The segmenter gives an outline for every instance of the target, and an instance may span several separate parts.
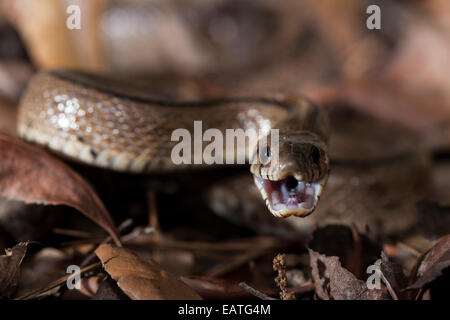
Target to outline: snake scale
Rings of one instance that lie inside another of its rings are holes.
[[[182,128],[194,134],[193,122],[200,119],[204,130],[211,128],[224,132],[228,129],[256,129],[259,133],[258,142],[265,137],[265,142],[252,145],[238,145],[232,149],[223,147],[223,156],[227,157],[231,151],[234,155],[251,150],[249,154],[265,156],[269,162],[259,160],[251,164],[250,170],[253,175],[255,183],[270,212],[277,217],[306,216],[315,209],[328,176],[329,164],[327,145],[329,130],[328,119],[325,112],[306,99],[294,96],[283,95],[257,98],[244,97],[188,101],[158,99],[120,83],[93,75],[64,71],[51,71],[35,74],[21,100],[18,119],[18,132],[24,139],[47,147],[51,150],[78,161],[91,165],[118,171],[140,174],[167,172],[212,166],[205,164],[175,164],[171,158],[171,152],[177,143],[171,139],[172,131]],[[272,134],[270,129],[278,129],[277,157],[271,154],[272,140],[266,137]],[[196,148],[191,148],[195,158]]]

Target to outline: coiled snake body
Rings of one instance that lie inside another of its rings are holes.
[[[225,133],[226,129],[254,129],[259,133],[258,140],[270,134],[270,129],[279,129],[278,154],[276,158],[271,155],[271,139],[265,139],[266,143],[248,146],[253,154],[262,155],[270,159],[270,165],[259,161],[250,165],[254,180],[268,208],[275,216],[284,217],[292,215],[305,216],[315,209],[328,176],[329,162],[327,153],[328,127],[327,119],[322,110],[303,98],[281,96],[257,98],[230,98],[193,102],[172,101],[152,98],[125,86],[102,78],[79,73],[54,71],[38,73],[31,81],[21,101],[18,120],[18,132],[24,139],[46,146],[50,149],[87,164],[114,170],[140,174],[166,171],[183,170],[199,166],[206,167],[211,165],[205,164],[175,164],[171,158],[171,152],[178,142],[171,139],[173,130],[183,128],[194,134],[194,120],[202,120],[202,130],[213,128]],[[223,157],[243,153],[245,146],[238,146],[232,150],[223,147]],[[196,148],[192,148],[192,160],[195,156]]]

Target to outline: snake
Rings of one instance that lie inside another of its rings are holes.
[[[212,129],[225,134],[229,130],[256,130],[258,136],[257,143],[236,144],[234,148],[223,147],[223,158],[242,154],[247,155],[247,165],[252,157],[257,160],[250,164],[250,173],[269,211],[276,217],[306,216],[312,213],[317,206],[328,177],[330,165],[327,146],[329,135],[329,122],[326,112],[304,97],[285,93],[252,97],[238,95],[234,97],[212,98],[197,101],[161,96],[138,89],[130,84],[96,75],[74,71],[53,70],[37,72],[30,81],[20,101],[17,124],[19,135],[25,140],[42,146],[71,160],[106,169],[140,175],[193,169],[218,167],[221,163],[174,163],[172,153],[179,141],[173,141],[172,133],[179,128],[195,135],[195,121],[201,121],[203,130]],[[193,159],[203,148],[194,148],[190,151]],[[278,140],[271,139],[273,130],[277,130]],[[201,141],[204,147],[208,141]]]
[[[328,151],[332,167],[324,190],[321,196],[320,204],[311,215],[302,219],[289,218],[285,219],[278,219],[264,213],[264,203],[260,198],[258,189],[253,187],[251,179],[244,175],[236,175],[224,178],[206,191],[206,201],[214,213],[234,224],[260,234],[288,238],[310,238],[318,228],[336,225],[344,225],[367,231],[370,236],[376,238],[386,238],[408,233],[420,223],[416,208],[417,202],[433,198],[435,193],[430,173],[431,159],[427,147],[423,143],[418,133],[373,116],[357,106],[330,104],[321,102],[321,108],[325,108],[331,124]],[[245,185],[247,192],[240,190]]]

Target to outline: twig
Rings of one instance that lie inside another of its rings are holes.
[[[152,190],[148,190],[147,194],[148,200],[149,211],[148,218],[148,222],[150,227],[153,227],[157,229],[159,228],[159,223],[157,205],[156,201],[157,201],[155,192]]]
[[[242,283],[239,283],[239,286],[251,294],[263,300],[278,300],[276,299],[271,297],[251,287],[244,282],[240,282]]]
[[[214,266],[205,273],[205,276],[214,277],[219,277],[224,275],[228,273],[249,261],[255,259],[268,251],[266,248],[256,250],[252,250],[236,256],[233,260],[218,264]]]
[[[289,243],[283,242],[275,238],[259,237],[243,239],[239,241],[227,242],[217,242],[187,241],[183,241],[164,238],[160,239],[149,238],[143,239],[128,239],[124,241],[129,245],[135,246],[144,245],[147,247],[156,247],[168,250],[208,251],[245,251],[263,248],[284,248],[290,245]],[[80,240],[64,243],[66,244],[100,244],[106,240],[103,238],[95,238],[97,239]]]
[[[416,257],[418,257],[417,258],[421,256],[421,253],[419,251],[412,247],[402,242],[399,242],[398,241],[397,246],[407,251]]]
[[[53,233],[61,235],[64,235],[78,238],[85,239],[90,239],[95,238],[93,234],[91,233],[79,230],[63,229],[59,228],[55,228],[54,230],[53,228]]]
[[[393,300],[399,300],[397,295],[395,291],[392,287],[390,283],[387,279],[382,272],[380,272],[381,276],[381,278],[385,284],[387,289]]]
[[[216,242],[184,241],[173,240],[164,238],[160,240],[152,239],[147,239],[145,241],[128,241],[127,244],[132,245],[139,245],[145,244],[145,246],[155,246],[166,249],[179,250],[204,251],[245,251],[256,250],[264,248],[268,249],[271,248],[276,248],[285,247],[289,244],[287,244],[274,238],[256,237],[255,238],[243,239],[238,242]]]
[[[316,290],[315,289],[315,285],[312,283],[308,284],[298,286],[288,289],[288,293],[291,294],[295,295],[296,294],[302,294]]]
[[[69,274],[64,276],[63,277],[52,282],[48,285],[46,287],[35,290],[29,293],[23,295],[17,298],[14,299],[16,300],[30,300],[36,298],[45,293],[57,287],[62,285],[67,282],[67,281],[72,275],[73,274]],[[80,275],[96,269],[102,266],[101,262],[99,262],[90,265],[80,270]]]
[[[154,230],[160,230],[160,226],[159,222],[157,204],[157,199],[155,191],[151,189],[147,189],[147,201],[149,210],[148,217],[148,226]],[[156,247],[153,251],[153,258],[158,262],[161,258],[161,251]],[[152,238],[157,241],[161,241],[163,239],[163,235],[159,232],[152,232]]]
[[[133,222],[132,219],[128,219],[123,222],[122,223],[117,229],[119,233],[126,229],[127,228],[132,225]],[[92,262],[92,260],[96,257],[95,252],[95,250],[89,254],[83,261],[80,266],[83,267]],[[113,239],[111,238],[113,237],[109,236],[103,240],[99,245],[104,244],[109,242]]]

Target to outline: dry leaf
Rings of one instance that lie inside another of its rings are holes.
[[[6,254],[1,256],[0,257],[0,297],[10,297],[16,290],[18,285],[20,273],[20,266],[25,255],[29,242],[20,243],[11,249],[6,249]]]
[[[132,299],[137,300],[198,300],[202,298],[189,287],[172,274],[168,272],[155,262],[143,260],[125,248],[121,248],[107,244],[103,244],[96,250],[96,254],[102,262],[105,269],[112,278],[117,281],[118,286]]]
[[[312,270],[312,276],[314,281],[316,292],[319,298],[326,300],[378,300],[389,299],[385,289],[368,289],[366,282],[358,279],[351,272],[344,268],[342,266],[337,256],[326,256],[308,248],[310,256],[310,263]]]
[[[376,262],[375,264],[379,265],[383,278],[383,280],[388,287],[388,290],[393,290],[390,295],[396,298],[395,299],[399,298],[401,299],[405,299],[408,297],[400,291],[407,286],[408,281],[407,277],[403,274],[403,269],[400,265],[389,260],[388,256],[383,252],[381,252],[381,259]]]
[[[416,277],[416,281],[406,289],[419,289],[430,283],[440,276],[446,268],[450,267],[450,235],[446,235],[439,240],[429,251],[425,253],[421,261],[417,270]]]
[[[33,147],[19,140],[0,134],[0,150],[2,157],[0,161],[0,194],[10,199],[28,203],[50,205],[66,205],[74,208],[83,213],[108,232],[118,244],[120,241],[112,218],[93,188],[78,174],[66,165],[43,150]]]
[[[329,225],[316,229],[313,234],[313,238],[309,245],[310,249],[327,256],[335,256],[339,257],[342,266],[356,276],[356,278],[363,280],[367,276],[366,271],[367,267],[373,263],[381,250],[380,247],[366,236],[358,232],[356,226],[337,225]]]

